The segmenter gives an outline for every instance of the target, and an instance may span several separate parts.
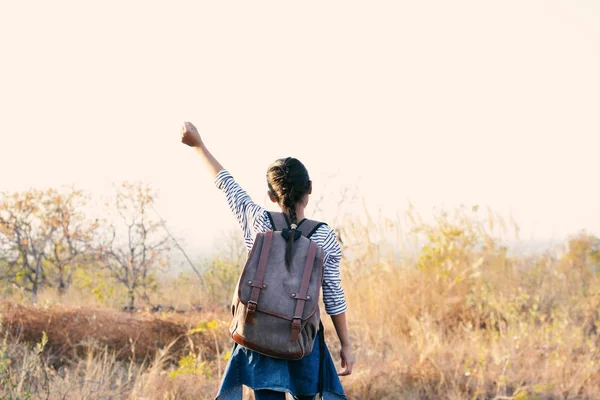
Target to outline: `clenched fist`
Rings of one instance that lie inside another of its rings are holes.
[[[181,131],[181,142],[191,147],[198,147],[202,145],[202,141],[199,133],[196,127],[190,122],[185,121],[183,125]]]

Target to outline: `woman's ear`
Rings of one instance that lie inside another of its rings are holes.
[[[312,181],[310,181],[309,186],[308,194],[312,194]]]
[[[275,198],[271,192],[272,191],[268,191],[267,193],[268,195],[270,200],[274,203],[278,203],[277,199]]]

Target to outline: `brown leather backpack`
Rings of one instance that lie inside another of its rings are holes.
[[[299,359],[311,353],[320,324],[319,298],[323,276],[323,249],[309,238],[323,223],[305,219],[298,224],[291,265],[285,266],[286,237],[290,234],[288,219],[284,214],[271,212],[269,216],[274,230],[257,235],[233,296],[232,308],[233,319],[229,330],[234,341],[247,348],[272,357],[293,360]]]

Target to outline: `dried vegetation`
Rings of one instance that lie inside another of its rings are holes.
[[[403,224],[374,218],[340,224],[344,247],[343,281],[350,309],[348,316],[358,362],[354,373],[343,380],[349,399],[496,399],[535,400],[600,398],[600,239],[581,232],[558,249],[535,255],[511,254],[505,246],[506,228],[496,216],[482,216],[480,211],[461,209],[452,215],[440,214],[435,221],[427,224],[415,217]],[[239,263],[223,256],[214,260],[207,269],[202,284],[193,276],[162,281],[157,297],[176,299],[183,305],[202,304],[205,311],[184,314],[144,312],[129,314],[114,310],[97,300],[95,305],[78,306],[70,295],[68,304],[42,292],[37,306],[8,299],[2,304],[2,341],[0,347],[0,398],[101,399],[211,399],[215,395],[230,345],[227,335],[229,316],[226,307]],[[335,357],[338,347],[331,323],[326,319],[326,338]]]

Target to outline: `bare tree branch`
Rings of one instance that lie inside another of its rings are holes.
[[[141,288],[141,295],[147,302],[149,286],[153,281],[154,272],[162,265],[168,264],[170,237],[161,226],[162,221],[156,222],[149,218],[147,214],[148,208],[152,206],[156,194],[147,186],[140,183],[134,184],[125,183],[118,188],[115,198],[114,206],[120,218],[121,225],[111,224],[112,237],[106,239],[103,248],[103,264],[115,279],[125,287],[128,293],[128,308],[134,308],[136,293]],[[119,228],[126,234],[123,241],[116,242],[116,233]]]

